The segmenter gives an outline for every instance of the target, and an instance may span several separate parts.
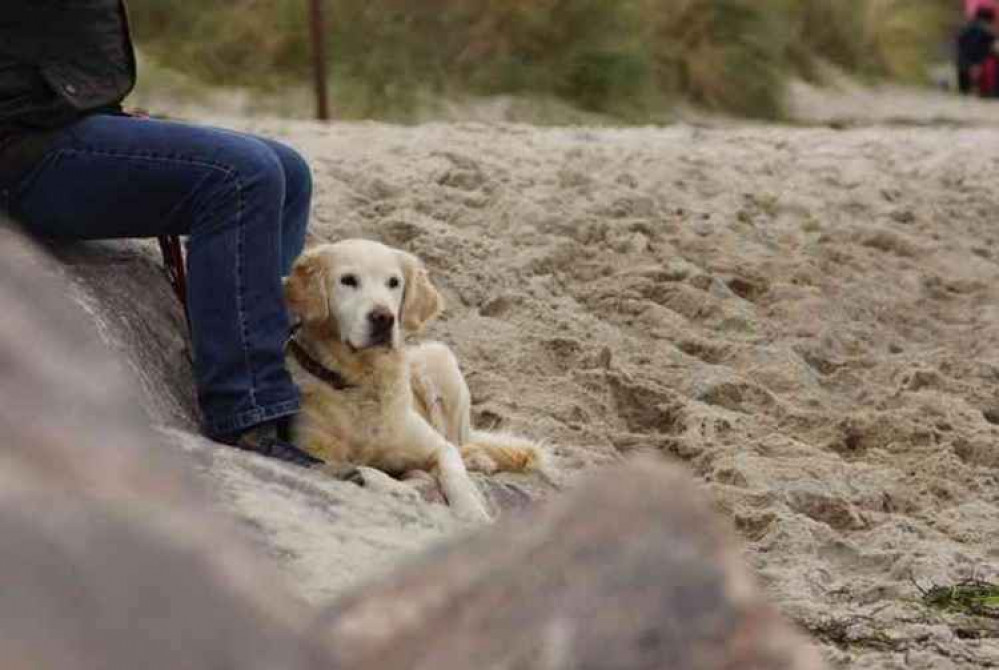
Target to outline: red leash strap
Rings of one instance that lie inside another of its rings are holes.
[[[168,279],[174,291],[184,310],[186,320],[190,330],[190,319],[187,304],[187,283],[184,257],[179,235],[165,235],[157,237],[163,258],[165,271]]]

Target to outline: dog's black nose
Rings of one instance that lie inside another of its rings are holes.
[[[382,308],[377,308],[368,313],[368,319],[371,324],[373,335],[384,335],[390,333],[395,321],[394,315],[386,309]]]

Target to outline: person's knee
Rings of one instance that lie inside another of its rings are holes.
[[[273,141],[267,141],[281,163],[286,182],[286,188],[289,194],[295,194],[299,197],[311,198],[313,187],[312,173],[309,165],[303,156],[294,149],[284,144]]]
[[[212,178],[203,180],[200,184],[196,196],[187,200],[193,217],[192,234],[196,236],[224,227],[235,221],[245,221],[248,212],[265,212],[272,209],[276,215],[285,199],[285,173],[281,162],[275,152],[266,143],[249,136],[228,136],[217,147],[212,156],[213,163],[217,168]]]
[[[286,177],[282,162],[274,150],[264,142],[250,136],[231,137],[220,153],[219,160],[230,172],[232,179],[243,189],[253,189],[274,195],[280,201],[284,197]]]

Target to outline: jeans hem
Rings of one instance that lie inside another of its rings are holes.
[[[295,414],[300,410],[300,401],[296,399],[272,404],[243,412],[221,419],[213,421],[204,421],[204,432],[210,437],[221,437],[247,429],[263,422]]]

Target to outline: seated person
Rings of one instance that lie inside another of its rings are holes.
[[[312,188],[309,166],[295,150],[271,140],[220,129],[134,117],[122,113],[120,104],[135,84],[136,68],[123,0],[5,0],[0,17],[0,206],[33,233],[49,237],[84,239],[188,235],[188,302],[199,405],[204,433],[215,440],[307,466],[318,462],[287,440],[289,418],[300,410],[299,393],[285,367],[284,346],[289,333],[289,318],[283,301],[282,280],[304,245]]]

